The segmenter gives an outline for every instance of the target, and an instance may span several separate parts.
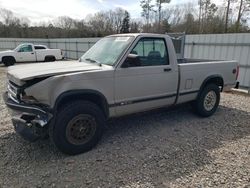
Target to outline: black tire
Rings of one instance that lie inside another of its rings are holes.
[[[220,100],[220,89],[218,85],[214,84],[207,84],[199,94],[196,100],[193,104],[194,109],[197,114],[202,117],[208,117],[214,114],[218,107]]]
[[[56,60],[57,59],[53,56],[46,56],[44,61],[47,62],[52,62]]]
[[[11,66],[15,64],[16,62],[16,61],[14,57],[4,57],[3,56],[2,61],[5,66]]]
[[[50,125],[49,130],[50,137],[55,146],[62,152],[68,154],[73,155],[89,151],[97,144],[101,137],[103,132],[106,120],[104,114],[100,108],[95,104],[91,102],[87,101],[77,100],[79,101],[74,101],[67,104],[59,110],[57,114],[56,113],[55,123]]]

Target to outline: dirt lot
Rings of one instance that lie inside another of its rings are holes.
[[[232,94],[222,94],[221,104],[216,114],[209,118],[200,118],[193,114],[189,106],[185,105],[169,110],[163,109],[122,118],[110,121],[102,139],[96,148],[87,153],[75,156],[67,156],[60,153],[50,144],[49,140],[39,141],[35,143],[28,143],[17,136],[13,130],[9,116],[1,98],[0,103],[0,187],[132,187],[136,188],[167,187],[250,187],[250,97]],[[5,89],[5,68],[0,66],[0,88],[1,94]]]

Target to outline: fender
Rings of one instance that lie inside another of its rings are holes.
[[[10,66],[15,64],[16,62],[16,60],[14,56],[10,55],[6,55],[4,56],[3,56],[0,62],[1,62],[6,66]],[[12,59],[13,61],[11,63],[7,62],[3,62],[3,61],[5,58],[8,59]]]
[[[12,55],[5,55],[1,57],[0,62],[2,62],[2,59],[5,58],[13,58],[16,62],[16,58]]]
[[[53,108],[53,112],[56,112],[62,101],[63,102],[65,100],[72,100],[72,96],[74,101],[74,99],[85,99],[89,100],[90,99],[88,98],[93,96],[94,98],[96,97],[101,100],[99,101],[92,101],[97,104],[102,108],[104,112],[106,117],[109,117],[109,107],[106,97],[100,92],[95,90],[85,89],[82,89],[78,90],[73,90],[67,91],[59,95],[56,100]]]
[[[218,82],[217,83],[222,81],[222,83],[218,85],[221,85],[222,86],[221,91],[223,90],[224,82],[224,81],[221,75],[217,74],[214,75],[208,76],[203,82],[201,85],[198,96],[196,97],[198,97],[202,90],[205,86],[206,84],[210,82],[210,80],[216,79],[220,79],[216,81]],[[215,81],[214,83],[216,83]]]

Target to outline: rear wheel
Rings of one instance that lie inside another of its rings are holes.
[[[2,61],[5,66],[11,66],[15,64],[16,62],[16,61],[14,57],[4,57],[3,56]]]
[[[94,147],[98,142],[102,136],[103,130],[105,123],[105,117],[101,109],[95,104],[91,102],[87,101],[74,101],[66,105],[60,110],[56,116],[56,119],[54,125],[50,125],[50,137],[57,148],[61,151],[68,154],[72,155],[82,153],[88,151]]]
[[[212,115],[213,114],[214,114],[218,107],[220,99],[220,89],[218,85],[214,84],[207,84],[209,85],[205,86],[194,103],[193,105],[195,110],[197,114],[203,117],[207,117]]]
[[[57,59],[53,56],[46,56],[44,61],[47,62],[52,62],[56,60]]]

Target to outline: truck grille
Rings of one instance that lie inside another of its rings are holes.
[[[15,86],[10,82],[8,82],[7,89],[8,93],[8,97],[15,101],[15,102],[19,103],[20,97],[20,88],[19,88]]]

